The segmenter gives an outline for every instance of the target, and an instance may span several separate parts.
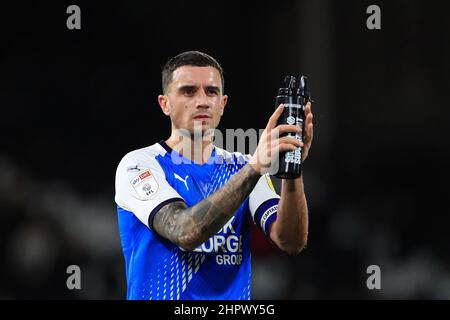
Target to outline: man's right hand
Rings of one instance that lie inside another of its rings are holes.
[[[301,132],[301,128],[296,125],[289,125],[285,124],[277,126],[277,122],[285,107],[281,104],[275,111],[270,118],[265,129],[262,134],[259,142],[254,154],[250,159],[249,164],[260,174],[264,174],[269,172],[274,175],[278,165],[279,154],[286,151],[293,151],[300,147],[303,147],[303,143],[294,137],[286,136],[280,138],[280,135],[287,133],[297,133]]]

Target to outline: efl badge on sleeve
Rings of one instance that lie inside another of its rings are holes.
[[[158,189],[158,184],[150,169],[143,169],[130,181],[137,193],[141,198],[148,199],[154,194],[155,194]]]

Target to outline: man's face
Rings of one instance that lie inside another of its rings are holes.
[[[194,124],[204,132],[208,129],[215,129],[218,125],[227,101],[227,96],[222,93],[222,85],[219,71],[213,67],[181,66],[173,72],[173,77],[166,94],[158,97],[159,102],[163,111],[166,115],[170,116],[173,129],[185,129],[194,132]]]

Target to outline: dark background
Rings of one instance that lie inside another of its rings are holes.
[[[308,248],[298,256],[289,256],[274,249],[256,231],[253,235],[253,299],[276,299],[360,298],[369,299],[450,299],[448,188],[449,146],[448,142],[450,65],[449,6],[443,1],[312,1],[124,1],[120,2],[66,1],[51,2],[33,1],[1,5],[0,12],[0,260],[0,298],[48,299],[123,299],[125,295],[125,274],[114,203],[114,175],[119,159],[129,151],[169,137],[170,123],[160,110],[156,98],[160,91],[160,69],[167,59],[185,50],[201,50],[217,58],[225,70],[225,88],[229,102],[219,128],[264,128],[274,108],[274,96],[285,74],[307,74],[316,102],[314,106],[315,136],[312,150],[304,168],[305,184],[310,210],[310,234]],[[72,264],[79,265],[82,272],[82,289],[71,291],[66,288],[66,267]],[[373,263],[381,268],[382,290],[367,290],[367,267]],[[68,30],[66,9],[71,3],[81,7],[81,30]],[[371,3],[381,7],[381,30],[368,30],[366,9]]]

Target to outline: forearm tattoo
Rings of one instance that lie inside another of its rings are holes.
[[[220,230],[233,215],[242,203],[249,195],[260,178],[260,174],[253,169],[248,163],[226,183],[223,187],[213,194],[192,207],[188,208],[184,202],[175,202],[168,204],[159,210],[155,216],[153,222],[153,229],[160,235],[187,250],[192,250],[196,248]]]

